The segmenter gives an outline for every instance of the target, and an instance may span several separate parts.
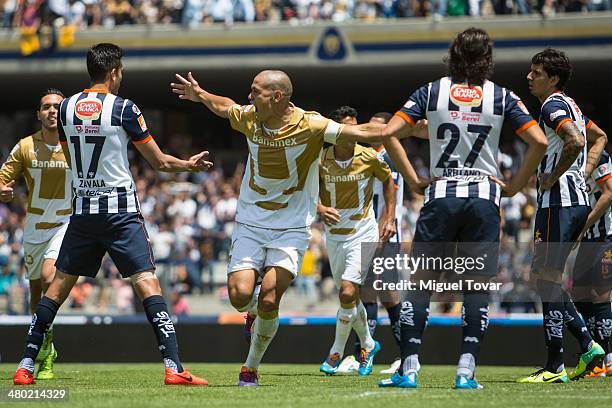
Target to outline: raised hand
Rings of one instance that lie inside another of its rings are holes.
[[[170,85],[173,93],[178,94],[179,99],[184,99],[196,102],[200,101],[199,95],[203,90],[193,76],[191,72],[189,72],[186,78],[178,74],[175,74],[177,79],[180,83],[171,83]]]

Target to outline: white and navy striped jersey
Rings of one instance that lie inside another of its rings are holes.
[[[392,163],[390,158],[384,147],[382,145],[377,151],[379,158],[385,161],[390,168],[393,181],[395,186],[396,196],[396,206],[395,217],[396,229],[397,233],[388,241],[393,243],[401,242],[402,235],[401,228],[401,220],[403,213],[403,202],[404,182],[403,178]],[[373,189],[373,207],[376,220],[378,222],[380,218],[379,218],[385,205],[383,190],[383,183],[379,180],[375,178]]]
[[[425,203],[435,199],[451,197],[466,198],[478,198],[492,200],[499,206],[501,195],[501,189],[499,185],[490,180],[489,176],[499,177],[497,158],[500,134],[504,123],[508,122],[518,134],[536,124],[520,99],[511,91],[487,80],[482,86],[471,87],[463,83],[454,82],[450,77],[445,77],[419,88],[396,114],[411,124],[426,117],[428,121],[430,152],[430,173],[433,181],[425,191]]]
[[[546,153],[538,168],[538,179],[541,173],[551,173],[557,165],[562,153],[564,142],[557,134],[562,125],[572,120],[586,139],[586,122],[582,113],[573,99],[560,92],[555,92],[546,99],[541,108],[539,123],[546,135],[548,142]],[[587,144],[585,139],[585,145],[575,161],[569,168],[549,190],[543,192],[538,188],[538,208],[583,206],[589,205],[584,176],[587,152]]]
[[[589,196],[591,208],[594,208],[597,201],[602,196],[602,190],[600,186],[604,184],[612,175],[612,162],[608,153],[605,150],[602,154],[597,166],[593,171],[587,182],[587,189]],[[612,235],[612,209],[609,208],[607,212],[598,220],[595,223],[587,232],[585,238],[588,239],[597,239]],[[592,123],[591,121],[587,121],[587,129]]]
[[[73,214],[97,214],[139,212],[139,204],[127,156],[128,142],[145,143],[152,139],[139,108],[131,101],[112,94],[100,89],[87,89],[63,100],[60,106],[59,125],[60,143],[68,146],[70,154],[74,196]]]

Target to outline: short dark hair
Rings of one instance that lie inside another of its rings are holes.
[[[64,95],[59,89],[55,88],[51,88],[48,88],[43,91],[40,96],[40,104],[38,105],[42,106],[42,100],[45,96],[50,95],[57,95],[61,97],[63,100],[65,97]]]
[[[449,55],[444,59],[448,67],[449,76],[455,81],[462,82],[467,82],[470,86],[483,84],[485,80],[489,78],[493,72],[493,59],[492,50],[493,44],[491,39],[487,32],[481,29],[472,27],[458,34],[453,41],[449,49]]]
[[[393,116],[391,113],[387,112],[377,112],[371,117],[374,118],[378,118],[383,119],[384,123],[388,123]]]
[[[339,122],[346,117],[352,117],[357,118],[358,114],[357,110],[356,109],[349,106],[341,106],[330,113],[330,118],[335,121]]]
[[[117,45],[109,43],[100,43],[91,47],[87,54],[87,67],[90,78],[92,82],[100,82],[104,80],[107,74],[113,70],[121,67],[121,59],[123,56],[123,50]]]
[[[549,77],[558,76],[559,80],[556,86],[559,90],[563,91],[572,74],[572,67],[567,56],[564,52],[552,48],[548,48],[533,56],[532,60],[532,64],[537,65],[541,64],[544,70],[548,75]]]

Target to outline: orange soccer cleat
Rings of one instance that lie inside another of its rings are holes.
[[[170,368],[165,368],[165,385],[196,385],[207,386],[208,382],[206,379],[200,378],[190,373],[186,370],[180,373]]]
[[[14,385],[24,385],[35,384],[33,373],[31,373],[27,370],[24,368],[20,368],[14,373],[13,380]]]
[[[597,366],[591,371],[592,372],[585,377],[589,378],[597,378],[606,377],[606,368],[605,364],[601,366]]]

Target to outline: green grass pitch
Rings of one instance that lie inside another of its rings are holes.
[[[340,375],[329,377],[319,374],[317,365],[289,365],[263,364],[260,370],[260,388],[237,388],[236,383],[240,364],[186,364],[192,372],[209,379],[210,387],[163,386],[163,370],[160,364],[56,364],[56,379],[38,382],[34,387],[51,388],[66,387],[69,391],[69,400],[65,402],[40,402],[9,404],[18,407],[64,406],[93,408],[124,407],[268,407],[272,406],[295,407],[381,407],[385,408],[406,407],[470,407],[479,406],[502,407],[549,407],[612,406],[612,378],[598,379],[586,379],[568,384],[534,385],[514,383],[517,377],[528,374],[532,368],[516,367],[478,367],[476,376],[485,388],[481,390],[452,390],[455,368],[450,366],[425,366],[421,371],[418,390],[383,389],[377,388],[377,381],[388,376],[379,374],[361,378],[356,375]],[[12,376],[15,364],[0,364],[0,388],[3,392],[12,387]],[[384,367],[375,365],[375,374]],[[9,405],[0,401],[0,407]]]

